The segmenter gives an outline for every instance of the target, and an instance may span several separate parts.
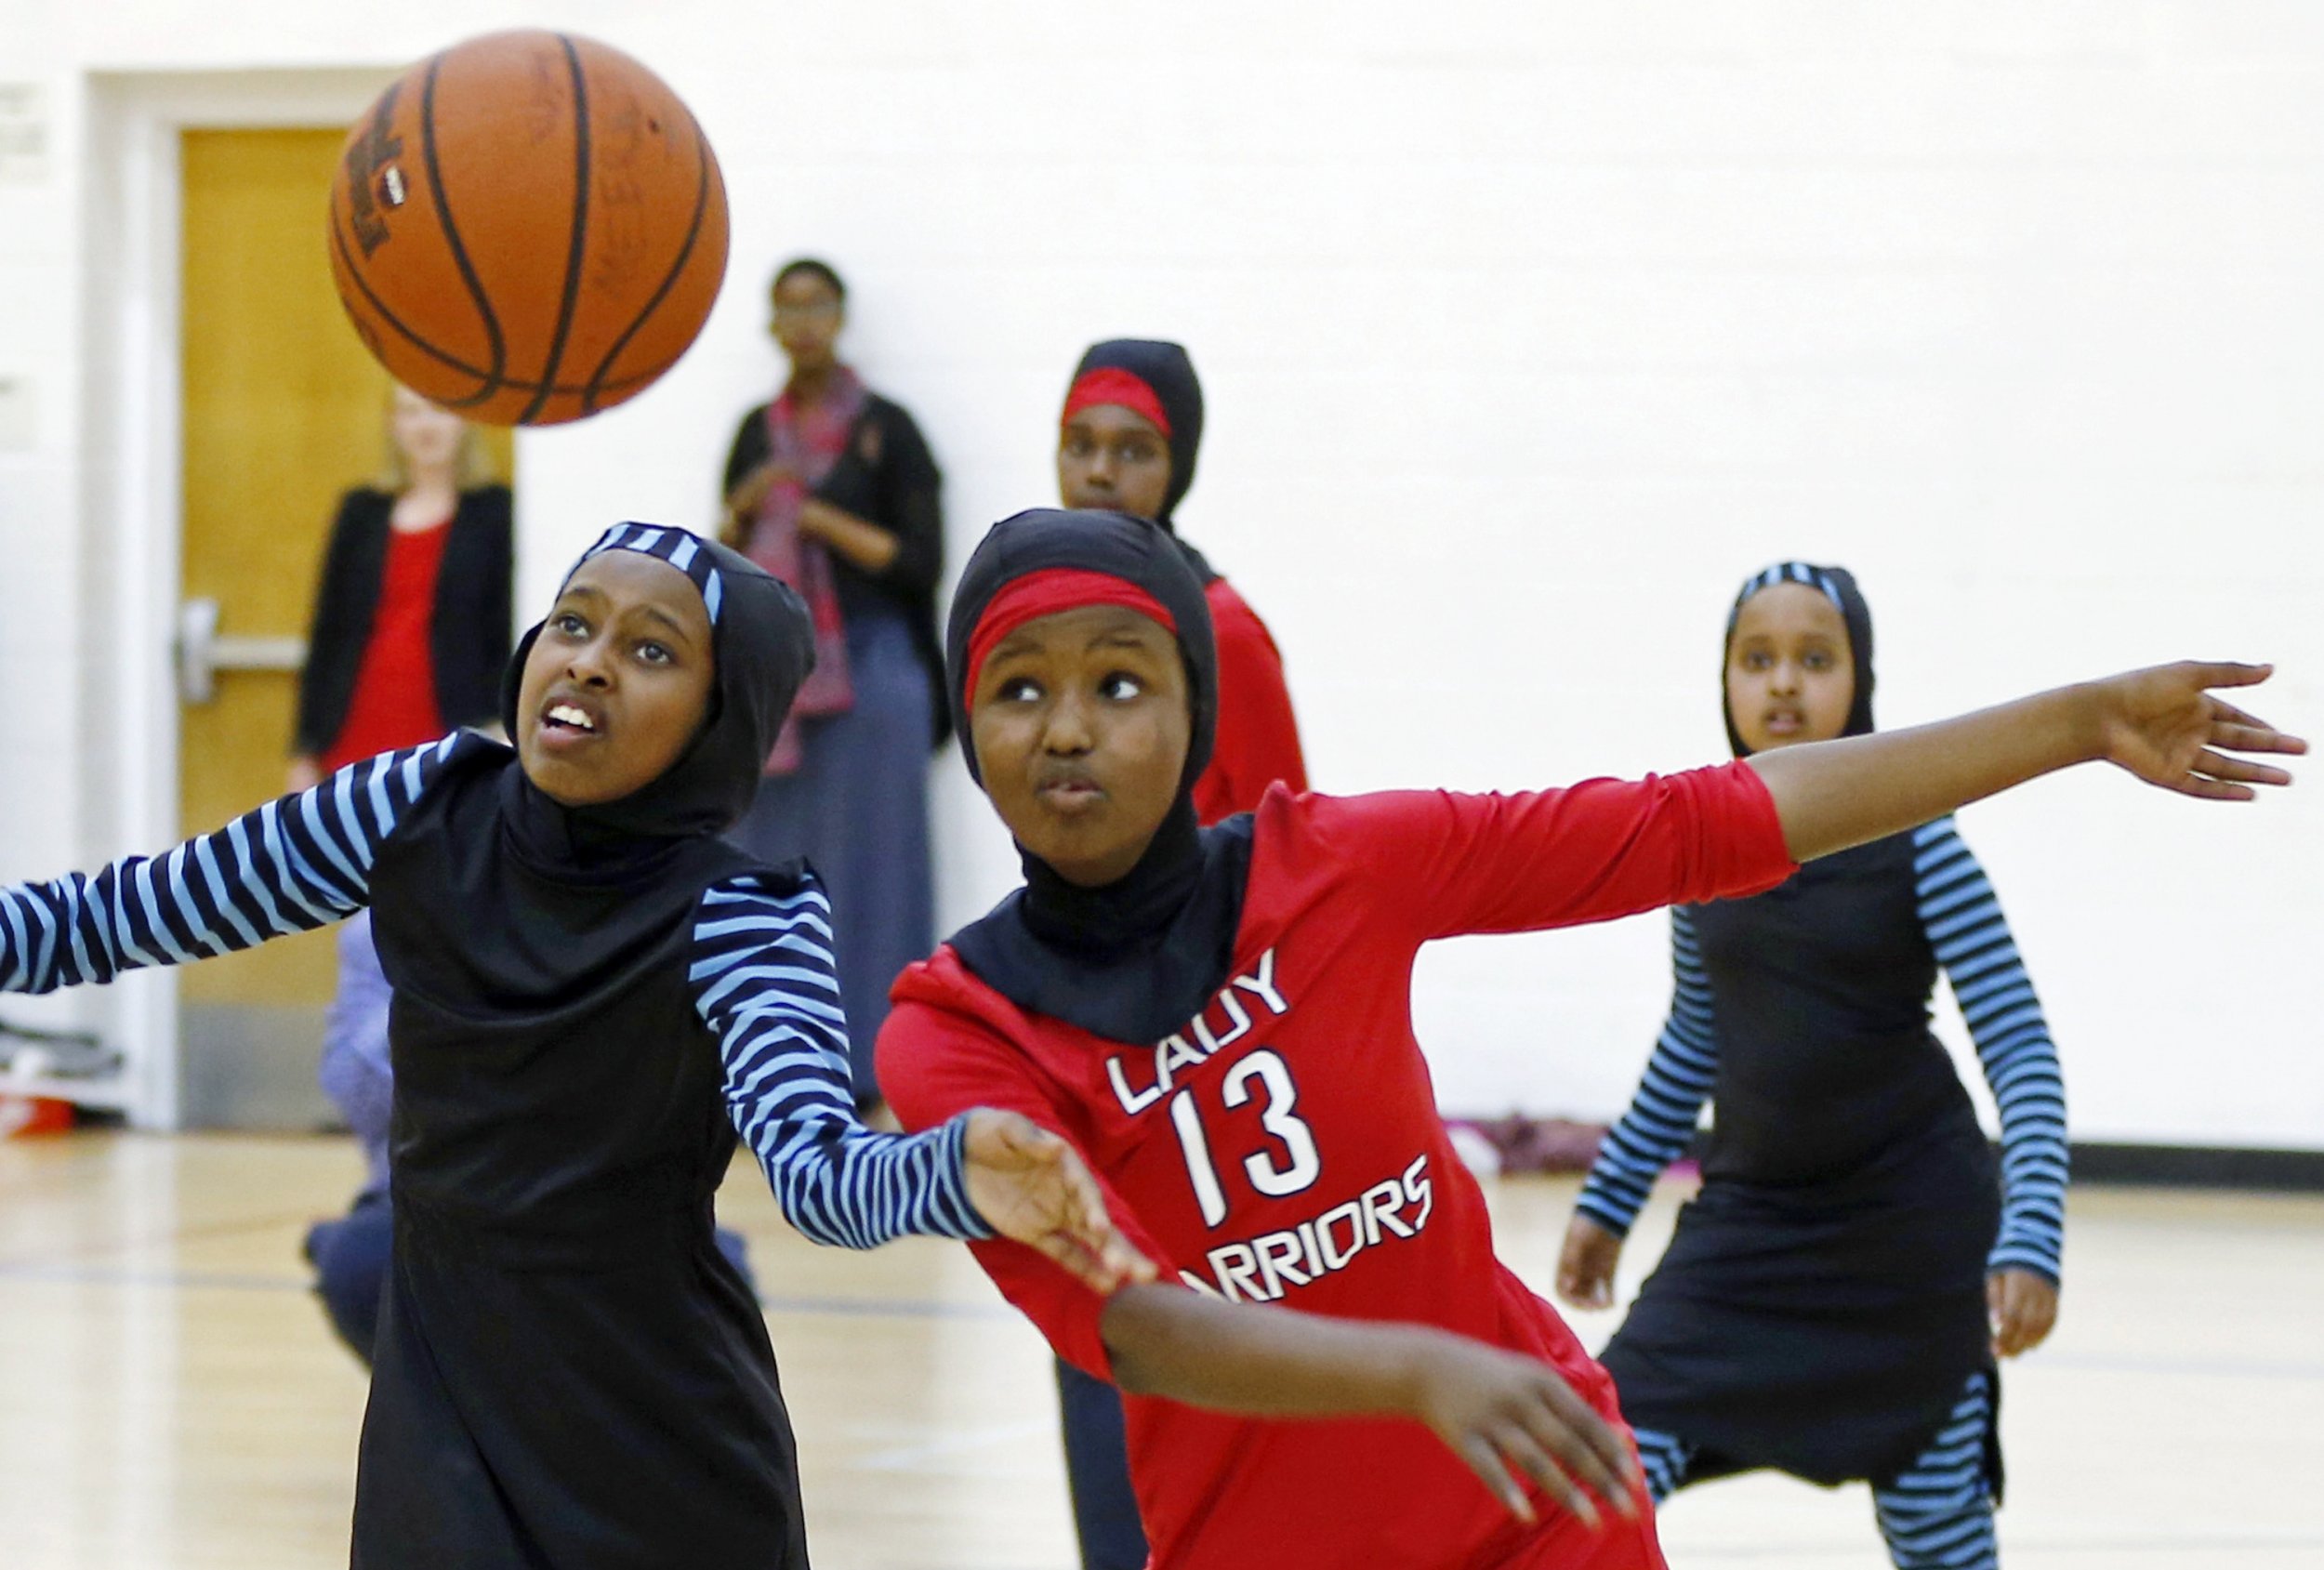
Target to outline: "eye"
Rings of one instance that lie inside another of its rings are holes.
[[[1127,672],[1116,671],[1103,678],[1098,686],[1099,694],[1111,702],[1128,702],[1143,695],[1148,689],[1142,679]]]
[[[567,611],[553,613],[549,625],[551,629],[564,636],[579,638],[587,636],[588,630],[587,622],[575,613]]]
[[[1121,458],[1124,463],[1142,464],[1155,461],[1162,456],[1161,451],[1150,442],[1139,439],[1125,444],[1121,451]]]
[[[1002,681],[993,694],[993,701],[1007,703],[1028,703],[1037,701],[1044,693],[1038,682],[1032,678],[1021,676],[1008,679]]]
[[[1833,663],[1831,653],[1824,651],[1811,651],[1804,656],[1803,663],[1808,669],[1819,671],[1830,668]]]
[[[637,652],[640,658],[646,663],[653,665],[663,665],[670,663],[675,659],[675,653],[666,645],[656,640],[646,640],[638,645]]]
[[[1762,671],[1767,668],[1771,662],[1770,657],[1764,651],[1754,650],[1745,653],[1740,663],[1746,671]]]
[[[1067,436],[1063,444],[1063,449],[1067,455],[1078,459],[1087,459],[1091,454],[1095,445],[1084,435],[1075,433]]]

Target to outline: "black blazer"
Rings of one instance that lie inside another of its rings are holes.
[[[447,727],[494,724],[499,719],[499,687],[512,651],[512,499],[508,486],[493,484],[462,491],[444,547],[430,627],[429,646],[438,710]],[[321,574],[300,687],[294,751],[317,758],[330,749],[345,722],[381,593],[394,497],[374,488],[356,488],[343,496]]]
[[[936,595],[943,566],[944,536],[940,497],[941,473],[916,423],[902,406],[869,391],[844,452],[814,492],[815,497],[889,531],[897,538],[898,553],[884,571],[868,574],[835,550],[829,554],[836,574],[848,587],[869,588],[905,612],[930,690],[934,719],[931,745],[941,745],[951,733],[950,706],[944,696],[942,647],[937,635]],[[730,451],[724,477],[724,495],[769,456],[765,405],[761,403],[743,418]]]

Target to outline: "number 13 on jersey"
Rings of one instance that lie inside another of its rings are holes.
[[[1252,1188],[1268,1198],[1280,1198],[1301,1193],[1314,1184],[1321,1173],[1320,1156],[1310,1127],[1296,1112],[1298,1090],[1287,1062],[1274,1049],[1259,1049],[1239,1059],[1222,1078],[1221,1099],[1229,1110],[1249,1105],[1256,1092],[1265,1093],[1260,1120],[1270,1142],[1242,1158],[1241,1167]],[[1181,1143],[1189,1176],[1205,1224],[1215,1229],[1226,1220],[1230,1208],[1194,1088],[1186,1088],[1172,1094],[1169,1113]]]

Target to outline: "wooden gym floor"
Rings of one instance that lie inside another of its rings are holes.
[[[98,1134],[0,1142],[0,1563],[20,1570],[270,1569],[342,1564],[364,1378],[327,1331],[297,1250],[305,1223],[343,1205],[360,1168],[347,1141]],[[2005,1563],[2020,1570],[2318,1570],[2324,1555],[2324,1198],[2082,1189],[2073,1196],[2063,1324],[2051,1344],[2010,1373],[2005,1407],[2012,1501],[2001,1518]],[[739,1166],[724,1194],[724,1220],[748,1235],[799,1439],[815,1560],[837,1570],[1068,1570],[1073,1561],[1045,1349],[956,1247],[914,1241],[865,1257],[811,1247],[786,1229],[753,1168]],[[1863,1489],[1829,1493],[1759,1476],[1683,1495],[1664,1515],[1664,1539],[1673,1566],[1878,1570],[1884,1564]],[[1498,1185],[1502,1256],[1538,1287],[1547,1283],[1573,1191],[1571,1181],[1521,1180]],[[1625,1286],[1659,1247],[1675,1201],[1665,1192],[1642,1225]],[[1614,1316],[1595,1315],[1582,1328],[1601,1339]]]

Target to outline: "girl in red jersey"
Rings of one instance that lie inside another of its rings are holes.
[[[1255,808],[1269,786],[1279,780],[1297,794],[1308,788],[1302,751],[1279,652],[1267,627],[1230,582],[1178,534],[1173,513],[1192,484],[1205,415],[1201,387],[1187,352],[1179,343],[1117,338],[1092,345],[1078,363],[1060,419],[1057,468],[1061,502],[1066,508],[1116,510],[1155,521],[1177,540],[1200,581],[1212,626],[1217,674],[1215,735],[1210,760],[1192,788],[1197,821],[1206,825]]]
[[[882,1079],[906,1126],[924,1127],[975,1103],[1012,1108],[1071,1139],[1103,1178],[1117,1225],[1182,1285],[1140,1284],[1101,1297],[1021,1247],[980,1246],[980,1262],[1067,1358],[1126,1392],[1132,1471],[1156,1566],[1655,1567],[1663,1563],[1609,1382],[1552,1310],[1496,1260],[1483,1196],[1451,1149],[1410,1024],[1408,985],[1417,949],[1437,936],[1555,927],[1770,889],[1811,859],[1882,837],[2053,769],[2101,758],[2191,796],[2242,799],[2289,776],[2233,754],[2304,748],[2205,691],[2264,680],[2265,667],[2181,665],[2065,689],[1936,725],[1796,747],[1689,773],[1508,797],[1408,791],[1344,798],[1272,791],[1257,813],[1198,830],[1189,791],[1210,750],[1216,675],[1201,588],[1167,535],[1130,518],[1031,512],[997,525],[969,562],[949,623],[946,672],[974,771],[1023,850],[1027,886],[901,978],[880,1043]]]

